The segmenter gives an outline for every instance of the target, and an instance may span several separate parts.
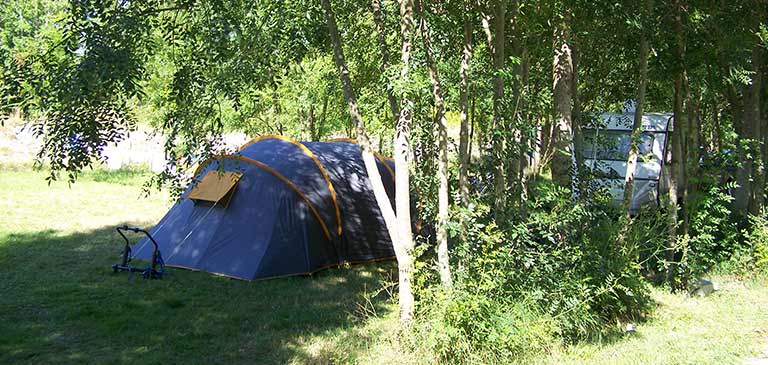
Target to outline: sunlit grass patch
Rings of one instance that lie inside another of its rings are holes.
[[[746,358],[763,356],[762,351],[768,343],[765,333],[768,328],[768,282],[763,278],[755,278],[744,281],[725,276],[714,277],[721,289],[708,297],[699,298],[678,294],[673,294],[661,289],[654,289],[653,296],[658,305],[649,322],[636,325],[636,333],[605,343],[582,343],[561,350],[546,359],[542,359],[542,363],[613,364],[738,364]]]
[[[327,270],[312,277],[296,277],[259,282],[246,282],[213,276],[206,273],[172,269],[166,280],[152,281],[111,273],[110,265],[118,261],[122,244],[113,227],[126,222],[149,228],[160,219],[171,203],[165,193],[142,197],[138,173],[107,173],[88,176],[71,185],[61,182],[46,184],[44,172],[22,171],[3,171],[0,175],[0,199],[4,205],[5,215],[0,226],[0,363],[104,363],[141,361],[151,363],[326,363],[327,358],[349,363],[366,348],[360,342],[347,336],[354,328],[368,326],[355,318],[356,306],[367,290],[380,286],[382,277],[391,278],[392,263],[384,263]],[[392,308],[391,297],[378,297],[373,304],[383,316]]]

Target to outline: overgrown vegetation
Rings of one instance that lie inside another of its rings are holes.
[[[768,272],[768,212],[764,212],[759,216],[751,217],[751,227],[747,234],[747,241],[753,254],[746,258],[751,259],[756,267],[763,272]]]
[[[434,272],[426,265],[421,272],[423,287],[418,290],[427,299],[421,308],[423,321],[416,332],[420,345],[429,347],[447,363],[466,362],[501,362],[510,358],[521,359],[550,351],[553,344],[599,338],[621,330],[622,324],[641,321],[652,308],[648,285],[644,278],[640,258],[640,241],[625,240],[625,245],[616,245],[620,227],[616,222],[616,210],[597,196],[575,202],[568,191],[547,181],[541,181],[536,186],[526,218],[512,218],[501,226],[489,215],[490,208],[480,202],[471,203],[468,208],[455,207],[456,224],[452,226],[455,285],[447,291],[434,285]]]

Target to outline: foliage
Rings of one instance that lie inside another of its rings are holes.
[[[768,210],[764,210],[760,216],[751,216],[750,219],[751,226],[749,230],[746,234],[746,239],[750,247],[753,251],[753,263],[756,267],[758,269],[764,272],[768,272]]]
[[[691,206],[691,234],[687,238],[686,251],[683,256],[681,266],[681,275],[694,279],[700,276],[720,263],[726,262],[732,257],[736,256],[746,248],[739,233],[739,225],[733,220],[732,207],[733,198],[728,192],[734,188],[734,183],[723,186],[712,186]]]
[[[668,260],[667,256],[669,243],[668,224],[668,213],[664,211],[656,209],[643,209],[634,217],[628,221],[627,240],[637,245],[639,252],[638,259],[641,270],[646,279],[655,284],[661,284],[667,279],[665,275],[671,264]]]
[[[30,73],[34,72],[36,67],[40,67],[40,59],[44,57],[55,59],[60,57],[62,53],[49,50],[53,45],[61,42],[61,35],[55,23],[64,17],[65,2],[57,0],[51,1],[37,0],[33,1],[21,0],[10,0],[0,3],[0,120],[14,109],[29,110],[33,101],[29,99],[34,95],[33,80],[30,80]]]
[[[531,204],[529,218],[501,227],[488,218],[489,207],[475,204],[469,208],[453,207],[457,221],[449,227],[454,241],[452,258],[455,262],[455,288],[444,293],[424,288],[428,301],[422,302],[423,326],[417,336],[448,362],[482,356],[490,356],[477,361],[518,357],[524,354],[541,353],[558,342],[598,337],[610,331],[617,322],[641,319],[649,309],[648,287],[642,276],[638,259],[639,247],[631,240],[621,247],[615,243],[620,230],[610,214],[611,208],[584,202],[574,202],[568,191],[548,183],[540,183]],[[435,275],[427,271],[420,275]]]
[[[472,364],[503,363],[512,359],[520,361],[541,355],[558,343],[554,322],[551,318],[541,314],[531,303],[524,301],[515,301],[475,294],[464,290],[457,290],[449,292],[430,292],[429,295],[436,299],[422,309],[422,319],[412,335],[412,346],[425,349],[426,353],[444,363],[463,363]]]
[[[631,239],[640,246],[640,263],[647,278],[657,283],[667,282],[672,288],[687,289],[687,284],[707,275],[714,270],[735,272],[747,270],[753,260],[749,245],[743,233],[744,225],[739,223],[738,216],[733,213],[733,198],[731,193],[736,183],[728,183],[722,186],[711,185],[697,196],[690,208],[690,233],[677,238],[673,246],[669,246],[668,221],[668,212],[647,209],[632,220]],[[673,266],[675,271],[675,277],[661,275]],[[674,256],[670,257],[670,247]]]

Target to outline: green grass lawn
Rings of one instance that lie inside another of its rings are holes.
[[[138,361],[145,363],[305,363],[349,362],[370,352],[377,337],[378,324],[363,320],[372,313],[387,319],[392,308],[391,299],[385,294],[375,295],[392,276],[392,263],[327,270],[313,277],[298,277],[258,282],[246,282],[213,276],[205,273],[171,269],[169,277],[160,281],[144,281],[138,276],[130,283],[127,274],[111,274],[110,265],[118,261],[121,247],[120,238],[112,227],[124,223],[152,226],[170,207],[164,194],[141,198],[140,186],[120,183],[138,179],[134,176],[124,176],[122,182],[115,178],[125,174],[92,173],[70,187],[65,183],[46,184],[42,172],[0,172],[0,199],[4,214],[0,222],[0,363],[124,363]]]
[[[0,170],[0,204],[3,214],[0,223],[0,363],[182,363],[291,363],[302,364],[355,363],[374,364],[429,363],[417,353],[410,353],[396,341],[396,309],[386,289],[396,273],[392,262],[327,270],[312,277],[297,277],[257,282],[232,280],[203,273],[171,269],[168,278],[158,281],[128,280],[128,274],[111,274],[110,265],[118,261],[122,243],[112,227],[125,223],[149,227],[160,219],[169,206],[167,196],[158,193],[142,199],[140,184],[146,176],[140,172],[89,173],[71,187],[64,183],[46,184],[43,173]],[[654,289],[653,296],[659,305],[650,320],[637,326],[637,333],[600,342],[553,347],[552,353],[537,358],[539,363],[664,364],[742,363],[746,358],[768,356],[760,353],[768,344],[768,282],[762,279],[739,280],[718,276],[721,290],[708,298],[690,298]]]
[[[662,290],[654,290],[652,294],[658,305],[650,320],[637,326],[636,333],[601,343],[588,343],[578,344],[558,351],[542,361],[548,363],[591,364],[741,364],[748,358],[762,359],[762,364],[768,364],[768,281],[761,279],[738,280],[732,277],[719,276],[714,279],[721,289],[708,297],[696,298],[672,294]]]

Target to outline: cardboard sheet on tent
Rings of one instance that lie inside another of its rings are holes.
[[[189,193],[188,198],[198,202],[202,201],[220,204],[224,207],[228,206],[236,189],[238,183],[242,176],[242,173],[210,171],[203,178]]]

